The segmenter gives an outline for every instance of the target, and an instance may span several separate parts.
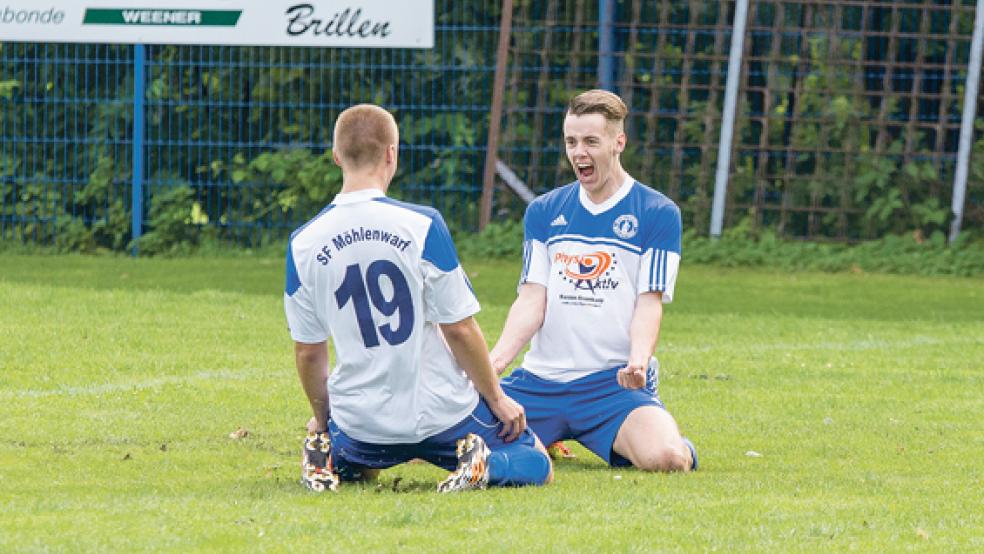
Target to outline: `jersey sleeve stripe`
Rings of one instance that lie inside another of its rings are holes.
[[[530,260],[532,248],[531,241],[526,239],[523,244],[523,265],[520,283],[525,283],[527,279],[530,267]]]
[[[296,267],[296,265],[293,254],[293,245],[289,242],[286,255],[286,272],[285,293],[289,296],[293,296],[301,286],[301,282]]]
[[[656,253],[654,250],[650,250],[649,255],[650,259],[649,276],[648,283],[649,281],[649,290],[653,289],[655,285],[655,257]]]
[[[669,257],[672,252],[662,249],[653,249],[649,251],[649,263],[648,291],[653,292],[659,291],[665,292],[669,283],[670,261]]]
[[[289,296],[293,296],[302,284],[299,277],[293,252],[293,242],[294,238],[333,208],[335,204],[329,204],[314,217],[291,233],[288,243],[286,257],[286,270],[285,293]]]
[[[667,250],[660,250],[661,260],[661,270],[659,284],[659,291],[666,291],[667,264]]]
[[[653,285],[652,290],[656,291],[660,290],[660,275],[662,272],[662,262],[663,264],[662,250],[658,249],[653,249],[653,255],[656,260],[655,270],[653,278]]]
[[[663,290],[663,277],[666,273],[666,259],[663,254],[666,254],[666,250],[660,249],[656,251],[656,255],[659,256],[659,263],[656,267],[660,268],[656,273],[656,290]]]

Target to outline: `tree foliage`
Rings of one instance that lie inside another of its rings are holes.
[[[148,253],[184,252],[210,241],[256,246],[281,239],[327,204],[341,185],[340,173],[331,160],[332,122],[342,109],[357,102],[375,102],[389,108],[400,122],[402,155],[394,192],[405,199],[438,206],[455,229],[475,229],[481,185],[499,16],[498,9],[470,2],[438,2],[436,47],[430,51],[178,46],[147,47],[147,84],[136,87],[145,102],[144,237],[132,245],[134,47],[117,45],[4,44],[0,49],[0,181],[0,238],[78,251],[123,251],[134,245]],[[899,52],[893,61],[871,45],[883,39],[888,21],[877,7],[865,22],[847,6],[840,22],[857,32],[802,34],[803,40],[773,56],[772,41],[790,38],[753,35],[736,128],[737,149],[730,180],[728,225],[739,226],[746,218],[754,232],[854,240],[913,233],[929,238],[945,234],[949,221],[953,136],[929,136],[922,126],[905,126],[926,108],[906,95],[906,89],[876,90],[883,83],[843,69],[890,61],[911,64],[915,51]],[[632,107],[624,165],[634,174],[680,202],[689,228],[707,229],[723,99],[715,93],[728,43],[714,38],[728,12],[710,2],[647,4],[618,3],[617,86]],[[501,155],[536,190],[543,191],[569,178],[558,137],[563,105],[574,92],[596,85],[597,50],[596,3],[551,2],[517,2]],[[976,230],[984,221],[984,138],[974,143],[965,226]],[[517,221],[523,206],[502,192],[495,219]],[[640,34],[649,21],[689,26],[695,33]],[[922,56],[938,66],[948,59],[944,41],[932,39]],[[756,25],[772,25],[774,5],[755,4]],[[950,87],[950,107],[937,110],[950,118],[962,90]],[[812,20],[795,15],[806,27],[824,25],[827,6]],[[941,11],[930,31],[948,30],[950,13]],[[908,78],[935,76],[931,68],[908,71]],[[968,15],[962,12],[955,28],[969,34]],[[888,132],[885,120],[899,121]]]

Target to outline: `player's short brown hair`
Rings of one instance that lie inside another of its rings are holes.
[[[568,109],[569,114],[578,116],[599,113],[611,124],[615,124],[620,131],[628,114],[628,108],[622,99],[616,94],[600,89],[593,89],[574,96],[569,102]]]
[[[398,132],[395,120],[392,115],[381,107],[371,104],[360,104],[348,108],[341,113],[335,122],[333,150],[344,165],[356,169],[376,166],[383,161],[387,147],[398,143]]]

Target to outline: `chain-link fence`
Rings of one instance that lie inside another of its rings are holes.
[[[3,43],[0,47],[0,235],[2,239],[85,249],[99,248],[126,249],[132,233],[134,161],[142,180],[141,223],[149,249],[211,237],[244,246],[279,240],[329,202],[342,183],[330,156],[332,123],[342,109],[358,102],[376,102],[395,112],[401,128],[401,167],[393,193],[405,199],[439,207],[454,226],[474,229],[479,196],[498,18],[479,2],[442,1],[436,8],[435,48],[429,50],[203,46],[123,46],[115,45]],[[134,119],[136,104],[142,117]]]
[[[500,13],[477,0],[437,0],[435,48],[431,50],[199,46],[139,46],[3,43],[0,48],[0,238],[77,249],[125,249],[133,234],[134,208],[148,250],[209,237],[246,246],[279,240],[328,202],[341,184],[330,158],[331,124],[341,109],[356,102],[376,102],[395,112],[400,123],[402,155],[394,192],[402,198],[439,207],[455,227],[472,230],[477,224]],[[743,56],[725,223],[813,239],[853,240],[901,232],[945,230],[975,7],[969,3],[756,0],[751,2]],[[562,150],[561,126],[567,99],[579,90],[609,85],[632,107],[624,165],[633,176],[679,201],[689,227],[703,233],[708,228],[734,13],[733,2],[518,0],[513,8],[499,158],[538,193],[573,180]],[[984,217],[984,144],[978,143],[972,161],[965,227],[981,228]],[[524,204],[500,184],[495,196],[493,221],[520,217]],[[144,195],[134,204],[135,160]],[[612,8],[609,24],[599,20],[600,4]]]
[[[974,15],[974,3],[832,1],[828,2],[761,0],[750,3],[742,60],[726,216],[730,226],[743,221],[753,229],[767,227],[784,236],[815,239],[856,240],[891,233],[945,231],[947,221]],[[735,4],[733,2],[618,1],[613,24],[614,88],[633,110],[626,126],[630,144],[623,164],[633,176],[679,200],[689,226],[706,233],[710,217]],[[565,103],[574,92],[596,86],[604,77],[597,74],[606,53],[599,49],[601,26],[596,2],[550,1],[520,4],[515,11],[507,81],[507,107],[500,151],[502,159],[539,193],[574,179],[564,156],[561,137]],[[984,224],[984,144],[978,144],[973,157],[965,227]],[[522,207],[515,200],[498,205],[500,211],[513,214]]]

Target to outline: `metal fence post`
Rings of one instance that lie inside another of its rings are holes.
[[[614,92],[615,70],[614,50],[615,46],[614,18],[615,6],[615,0],[599,0],[599,45],[598,78],[600,88],[605,90]]]
[[[744,38],[747,16],[748,0],[737,0],[735,10],[725,95],[715,181],[710,230],[711,237],[719,238],[722,231],[726,196],[730,167],[730,159],[742,59]]]
[[[493,92],[483,177],[483,185],[480,203],[479,220],[479,231],[484,230],[491,220],[494,189],[495,168],[498,158],[498,145],[503,109],[506,67],[511,33],[512,17],[512,0],[504,0],[500,22],[493,87]]]
[[[952,197],[952,220],[949,237],[950,245],[956,240],[960,232],[965,204],[969,159],[972,146],[979,83],[980,79],[982,59],[982,47],[984,47],[984,0],[978,0],[976,5],[974,29],[969,59],[957,158]]]
[[[133,114],[132,145],[132,197],[131,201],[132,221],[132,236],[133,244],[131,255],[135,256],[139,253],[136,241],[142,236],[143,209],[144,151],[144,143],[145,123],[144,118],[145,76],[145,46],[137,43],[134,48]]]

